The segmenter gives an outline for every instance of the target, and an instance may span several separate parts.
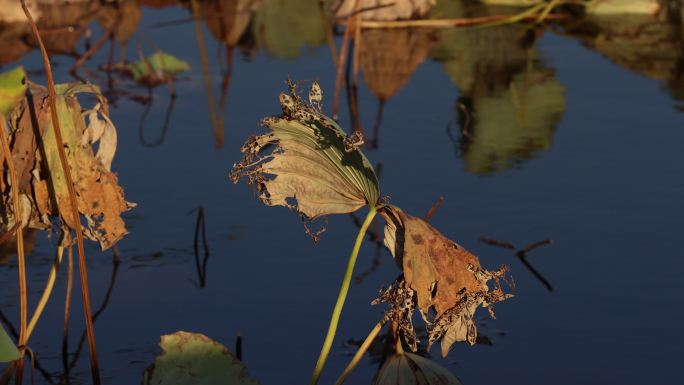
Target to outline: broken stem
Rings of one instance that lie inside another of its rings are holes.
[[[346,298],[349,288],[355,264],[359,251],[368,228],[377,213],[376,207],[371,207],[357,235],[351,254],[349,258],[339,294],[332,315],[328,330],[319,356],[310,381],[310,385],[316,385],[320,378],[324,366],[327,360],[336,332],[339,322],[340,317]]]
[[[377,323],[363,342],[355,354],[350,362],[335,383],[335,385],[341,385],[355,368],[361,360],[363,356],[371,345],[384,326],[388,319],[385,316],[381,321]]]

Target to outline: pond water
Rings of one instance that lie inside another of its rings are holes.
[[[467,384],[540,384],[675,383],[684,340],[675,325],[684,315],[678,303],[683,290],[684,169],[683,60],[679,24],[651,19],[622,17],[592,20],[532,31],[516,24],[487,28],[427,30],[366,30],[362,34],[358,96],[359,123],[378,146],[364,151],[373,164],[381,165],[381,192],[410,213],[422,217],[440,196],[446,198],[430,223],[477,255],[489,269],[508,263],[516,283],[514,298],[496,306],[496,321],[478,312],[479,330],[492,344],[457,345],[445,360],[435,347],[431,354]],[[128,199],[139,205],[124,216],[130,233],[117,245],[122,259],[112,284],[112,253],[87,247],[92,299],[96,310],[112,286],[109,299],[95,326],[103,379],[106,384],[140,383],[143,371],[157,357],[159,336],[179,330],[201,332],[231,347],[239,334],[243,340],[243,359],[253,377],[265,384],[306,383],[315,363],[357,228],[349,215],[331,217],[318,245],[311,241],[298,218],[286,209],[265,207],[246,184],[232,185],[227,176],[249,134],[260,132],[259,119],[279,113],[278,94],[285,89],[285,79],[318,80],[324,91],[324,110],[331,114],[336,72],[318,6],[272,0],[257,8],[232,56],[232,70],[223,118],[224,145],[218,149],[204,80],[209,81],[215,105],[219,105],[227,49],[202,22],[210,78],[205,79],[195,28],[188,6],[139,7],[140,20],[128,44],[128,58],[136,58],[138,46],[150,53],[155,47],[188,61],[193,69],[173,84],[177,94],[167,129],[163,128],[170,96],[164,85],[153,90],[154,101],[140,124],[147,107],[122,94],[110,113],[119,131],[118,151],[113,166]],[[364,243],[355,274],[365,278],[352,284],[338,334],[322,383],[333,383],[356,349],[347,341],[364,339],[384,310],[368,303],[400,273],[386,250],[369,241]],[[42,368],[58,379],[61,372],[61,334],[65,276],[62,268],[53,297],[30,342]],[[57,240],[39,235],[29,261],[30,304],[37,302]],[[199,288],[193,244],[197,207],[204,209],[209,256],[205,287]],[[2,311],[16,325],[18,316],[15,258],[0,267],[3,284]],[[531,251],[526,258],[554,290],[548,290],[511,251],[483,243],[481,237],[510,242],[518,248],[550,238],[554,244]],[[106,74],[97,68],[108,60],[109,42],[79,72],[82,77],[107,88]],[[431,17],[462,17],[501,11],[490,9],[464,10],[460,1],[440,1]],[[22,63],[35,82],[44,83],[39,54],[34,50],[2,65],[3,71]],[[379,365],[366,358],[348,382],[369,384]],[[80,295],[75,291],[70,346],[75,350],[81,332]],[[72,383],[90,383],[86,346],[72,373]],[[67,71],[75,59],[54,54],[57,82],[73,80]],[[351,129],[347,99],[343,91],[340,106],[340,125]],[[117,77],[114,87],[145,96],[147,91]],[[379,131],[373,135],[380,100],[384,100]],[[93,43],[104,31],[92,23]],[[83,52],[83,41],[76,38],[78,52]]]

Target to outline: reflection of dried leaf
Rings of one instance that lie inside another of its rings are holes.
[[[268,205],[280,205],[288,207],[311,219],[329,214],[353,212],[367,204],[375,205],[379,198],[378,182],[372,167],[360,150],[349,147],[351,140],[337,124],[314,107],[304,103],[297,94],[295,86],[291,85],[292,95],[281,94],[280,98],[284,113],[281,117],[264,119],[264,124],[272,131],[266,134],[250,138],[243,147],[244,159],[232,169],[231,178],[235,184],[239,178],[244,177],[258,189],[261,200]],[[271,145],[276,145],[271,153],[262,157],[258,154]]]
[[[428,359],[413,353],[399,353],[388,358],[379,371],[372,385],[461,385],[461,382],[447,369]]]
[[[429,53],[436,40],[435,32],[427,29],[370,29],[362,31],[360,49],[360,65],[364,81],[378,99],[387,100],[399,91],[407,82]]]
[[[433,5],[437,4],[437,0],[336,0],[332,7],[334,12],[337,17],[346,17],[352,14],[357,6],[356,10],[367,10],[360,13],[360,17],[365,20],[394,20],[415,18],[425,16]]]
[[[79,218],[73,218],[65,177],[57,151],[57,144],[50,114],[50,106],[44,102],[47,98],[47,89],[38,86],[32,87],[30,94],[15,110],[12,117],[12,151],[20,182],[18,187],[30,210],[26,221],[32,228],[50,228],[54,217],[59,216],[62,220],[62,232],[68,235],[70,229],[82,230],[89,239],[98,241],[103,249],[109,248],[127,233],[121,214],[133,206],[124,200],[123,191],[118,185],[117,176],[108,170],[117,144],[113,125],[107,116],[106,101],[95,86],[84,84],[57,85],[57,111],[68,161],[73,176],[79,211],[87,219],[87,227],[82,229]],[[82,92],[93,93],[101,100],[96,109],[88,111],[90,123],[87,127],[76,94]],[[8,212],[2,222],[3,229],[12,224],[14,213]],[[9,196],[10,190],[5,183],[2,193],[5,200]],[[97,158],[93,153],[92,145],[99,141],[99,148]],[[62,243],[70,243],[70,236],[62,239]],[[5,211],[12,208],[5,206]]]
[[[210,385],[228,384],[241,385],[258,385],[256,381],[248,377],[244,364],[238,359],[223,345],[201,334],[180,331],[175,333],[162,336],[160,344],[162,352],[156,359],[154,364],[145,371],[143,385]]]
[[[97,20],[105,29],[113,31],[115,39],[122,45],[126,44],[137,29],[141,16],[141,10],[137,0],[120,0],[113,4],[107,3],[105,7],[101,9],[97,16]]]
[[[394,209],[388,209],[381,212],[387,221],[385,243],[401,266],[406,284],[416,292],[415,301],[424,319],[430,323],[430,344],[443,335],[441,355],[445,356],[454,342],[465,341],[474,345],[477,334],[472,318],[475,311],[479,305],[487,306],[505,299],[509,296],[502,291],[498,284],[490,291],[486,283],[493,277],[497,283],[506,271],[505,267],[493,273],[481,268],[477,257],[444,236],[425,221]],[[429,321],[431,307],[434,309],[435,322]]]
[[[204,17],[207,27],[213,36],[220,41],[232,46],[236,45],[245,31],[250,21],[252,10],[260,0],[211,0],[201,2],[202,10],[202,16]]]

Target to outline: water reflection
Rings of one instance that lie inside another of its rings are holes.
[[[359,56],[360,68],[364,82],[378,100],[378,104],[372,139],[368,140],[372,147],[377,148],[379,141],[379,132],[383,114],[383,109],[385,102],[397,93],[409,80],[418,67],[427,59],[431,49],[437,41],[438,36],[436,30],[422,29],[370,29],[361,31]]]
[[[245,39],[244,49],[249,52],[253,52],[259,49],[264,49],[272,55],[279,58],[294,58],[300,55],[306,47],[316,47],[326,44],[326,17],[329,13],[328,6],[321,7],[318,1],[284,0],[260,0],[252,18],[252,24]]]
[[[480,174],[488,174],[502,171],[532,158],[540,151],[550,149],[555,129],[565,109],[564,87],[556,80],[553,70],[549,68],[539,59],[534,44],[541,32],[533,30],[524,25],[505,25],[494,28],[477,28],[444,30],[439,43],[432,51],[432,58],[441,63],[444,69],[458,88],[461,95],[455,104],[461,133],[456,145],[462,154],[467,171]],[[433,12],[433,17],[462,18],[502,13],[486,7],[468,8],[458,2],[441,3]]]
[[[378,148],[384,106],[409,80],[420,64],[429,58],[440,63],[460,93],[454,104],[455,123],[451,125],[450,135],[467,171],[478,174],[492,174],[523,164],[551,147],[556,126],[562,118],[565,108],[564,86],[556,79],[554,71],[541,57],[534,44],[546,31],[519,24],[510,24],[496,27],[439,29],[414,28],[363,29],[358,36],[358,67],[365,84],[378,101],[374,113],[357,105],[355,83],[346,78],[348,100],[354,129],[363,131],[359,111],[367,111],[373,130],[365,135],[371,148]],[[336,24],[330,2],[274,0],[217,0],[184,2],[157,0],[134,1],[123,0],[111,3],[81,2],[56,5],[40,3],[36,6],[40,17],[38,22],[50,53],[73,57],[79,64],[110,42],[109,62],[127,60],[130,40],[140,25],[141,5],[153,7],[179,6],[187,9],[189,20],[205,25],[211,36],[220,46],[216,60],[221,69],[220,98],[214,101],[208,51],[199,29],[198,42],[217,148],[222,146],[225,123],[223,115],[228,101],[236,48],[248,59],[263,50],[278,58],[295,58],[310,48],[331,43],[332,54],[337,55],[333,37],[340,26]],[[684,109],[684,58],[679,17],[625,16],[592,16],[562,24],[562,33],[578,38],[588,47],[602,53],[619,65],[663,83],[680,109]],[[36,46],[27,25],[22,22],[0,23],[0,40],[5,48],[0,53],[0,65],[16,61]],[[512,11],[464,0],[438,1],[428,14],[431,19],[466,18],[510,13]],[[144,121],[150,105],[141,113],[141,142],[153,146],[161,144],[169,127],[171,103],[157,139],[148,139],[144,134]],[[91,24],[96,24],[105,29],[100,36],[92,36]],[[113,99],[127,92],[111,89],[108,95]],[[121,46],[118,57],[114,58],[114,42]],[[91,80],[100,76],[96,73],[87,73]],[[372,12],[390,12],[383,7]],[[110,87],[114,83],[107,71]],[[137,100],[137,95],[126,95]]]
[[[682,22],[680,14],[668,15],[664,14],[659,16],[641,15],[594,15],[565,25],[565,32],[574,37],[580,39],[585,46],[602,54],[618,65],[638,74],[661,82],[669,92],[679,110],[684,110],[684,53],[682,36]]]

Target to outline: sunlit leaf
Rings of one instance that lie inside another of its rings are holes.
[[[403,278],[407,286],[415,292],[415,300],[418,308],[426,321],[431,316],[430,308],[434,309],[435,318],[428,323],[429,346],[441,337],[442,341],[441,355],[446,356],[453,343],[464,341],[472,345],[476,343],[477,331],[472,317],[479,306],[488,307],[492,316],[491,305],[510,297],[500,288],[499,281],[507,271],[505,265],[497,272],[489,272],[481,267],[478,258],[459,245],[447,238],[425,221],[392,208],[381,211],[387,222],[385,233],[385,243],[403,270]],[[493,278],[495,285],[491,290],[486,283]]]
[[[0,114],[4,115],[8,115],[21,100],[23,97],[26,90],[26,86],[24,79],[26,75],[23,67],[18,67],[14,69],[0,74]]]
[[[375,207],[379,198],[378,181],[371,165],[359,149],[356,135],[349,136],[331,119],[326,116],[316,107],[303,102],[292,84],[291,95],[281,94],[280,101],[284,112],[282,116],[264,119],[264,124],[270,129],[268,133],[250,138],[243,147],[244,159],[234,167],[230,177],[235,183],[243,177],[258,190],[260,199],[266,204],[286,206],[310,219],[330,214],[350,213],[368,204]],[[266,148],[272,149],[270,153],[263,153]]]
[[[258,385],[256,381],[247,376],[246,369],[242,362],[235,357],[225,346],[201,334],[180,331],[175,333],[162,336],[160,344],[162,352],[156,359],[154,364],[145,371],[143,385]]]
[[[8,362],[16,360],[21,356],[16,346],[12,340],[7,334],[3,326],[0,324],[0,362]]]
[[[379,371],[372,385],[463,385],[449,370],[430,360],[416,354],[405,352],[406,353],[395,354],[387,359]]]
[[[157,52],[149,56],[127,65],[126,68],[131,74],[134,80],[145,85],[153,86],[164,83],[174,79],[178,74],[190,70],[190,64],[183,60],[179,59],[172,55],[162,52]]]
[[[25,98],[13,114],[11,119],[12,151],[18,176],[23,222],[34,228],[51,230],[55,218],[61,218],[62,233],[68,235],[71,230],[82,231],[87,238],[97,241],[103,249],[109,248],[127,233],[121,214],[134,206],[124,199],[123,190],[118,184],[117,176],[109,170],[116,150],[116,131],[108,115],[106,100],[97,87],[89,84],[74,83],[56,85],[56,107],[67,158],[74,184],[79,212],[86,220],[88,226],[82,226],[80,218],[73,218],[67,183],[57,150],[57,143],[48,104],[42,102],[47,99],[47,89],[32,85],[31,98]],[[100,102],[92,109],[84,112],[75,94],[84,93],[94,94]],[[3,215],[0,223],[5,229],[15,221],[11,205],[3,205],[7,215]],[[1,183],[3,199],[7,201],[11,195],[9,185]],[[67,236],[59,241],[64,245],[71,244],[71,238]],[[99,147],[96,155],[93,146]]]

